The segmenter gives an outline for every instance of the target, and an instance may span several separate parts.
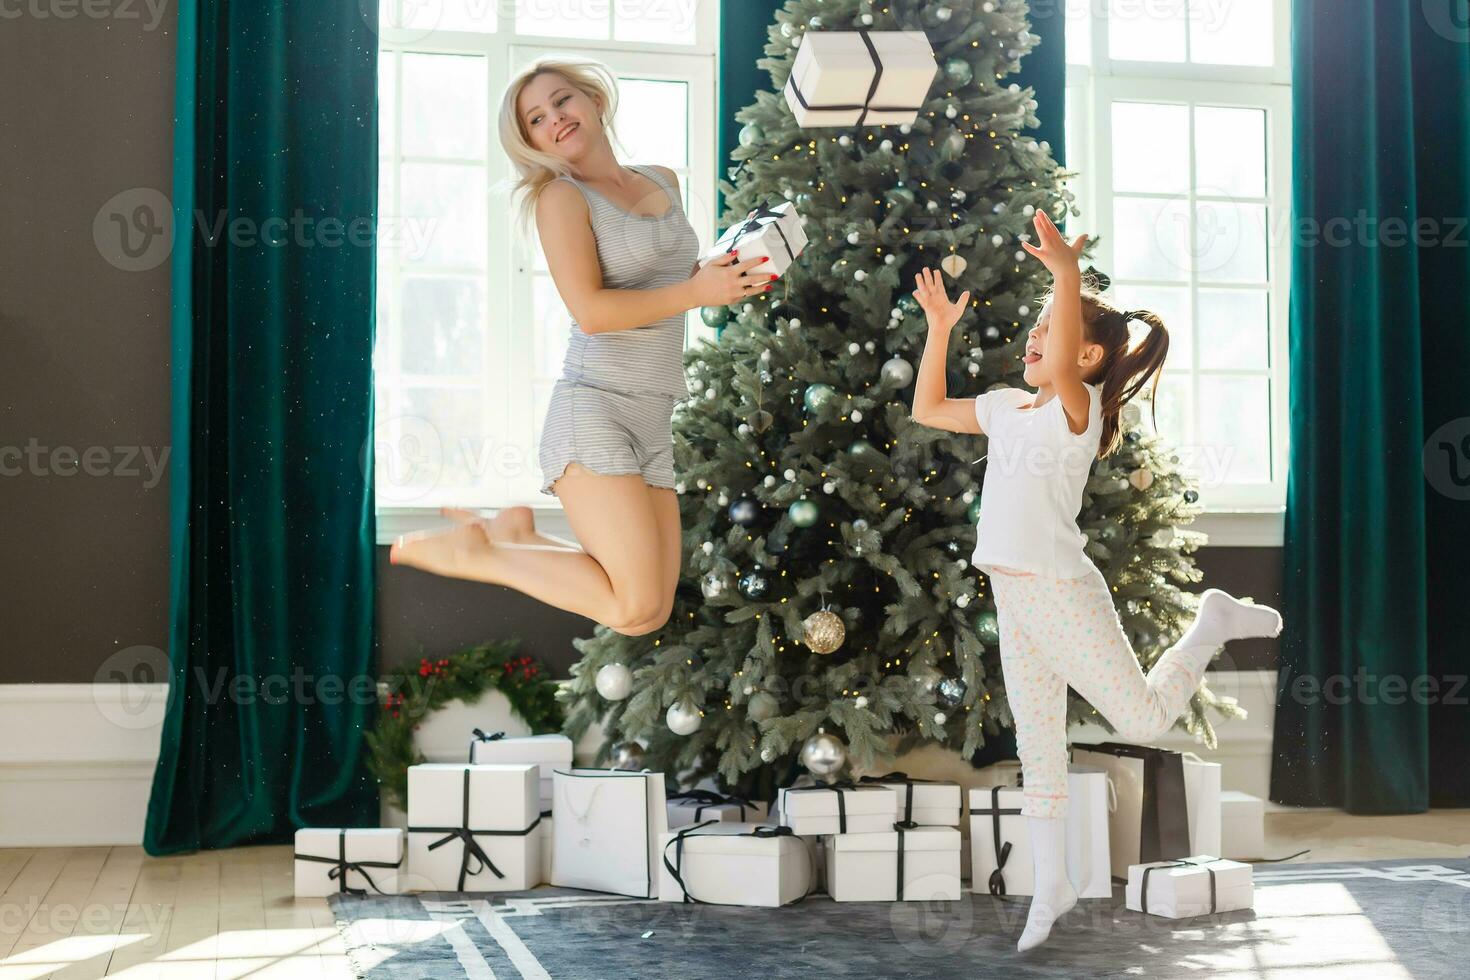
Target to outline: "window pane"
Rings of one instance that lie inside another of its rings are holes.
[[[1198,295],[1202,368],[1265,369],[1269,366],[1269,328],[1267,294],[1262,290],[1201,290]]]
[[[533,376],[538,379],[554,379],[560,376],[569,341],[572,321],[550,275],[535,275],[533,282],[533,321],[535,334]]]
[[[1030,13],[1034,32],[1041,33],[1035,28],[1039,18],[1057,15],[1059,8],[1064,8],[1066,20],[1064,34],[1065,60],[1068,64],[1091,65],[1091,54],[1093,22],[1090,3],[1075,3],[1055,4],[1034,7]]]
[[[1187,278],[1189,267],[1189,251],[1188,202],[1184,199],[1114,198],[1114,229],[1115,279],[1181,280]]]
[[[488,81],[486,61],[483,57],[429,54],[403,54],[403,154],[417,156],[485,159],[487,140],[486,103]]]
[[[461,375],[478,373],[482,370],[485,332],[484,281],[478,278],[452,277],[435,278],[409,277],[403,285],[402,332],[405,342],[401,366],[404,372],[414,374]]]
[[[1196,63],[1253,66],[1270,66],[1273,61],[1273,6],[1276,0],[1232,0],[1224,4],[1211,0],[1193,0],[1190,21],[1190,59]]]
[[[1186,24],[1187,10],[1185,0],[1110,0],[1108,16],[1109,56],[1114,59],[1165,62],[1184,62],[1186,55]]]
[[[481,167],[410,163],[402,165],[403,220],[401,228],[405,262],[484,268],[486,261],[486,177]]]
[[[494,33],[497,29],[497,13],[495,0],[439,0],[442,4],[442,11],[438,25],[439,29],[480,33]],[[415,1],[425,6],[434,6],[434,2]],[[409,0],[410,4],[416,0]]]
[[[1165,371],[1172,372],[1191,369],[1193,340],[1191,324],[1189,290],[1182,287],[1158,287],[1134,285],[1122,285],[1115,288],[1113,302],[1131,310],[1139,309],[1152,311],[1161,317],[1169,334],[1170,344]]]
[[[1267,211],[1264,205],[1240,204],[1229,201],[1201,201],[1196,204],[1196,233],[1194,249],[1200,280],[1219,282],[1265,282],[1267,278]]]
[[[1210,376],[1206,375],[1199,378],[1200,403],[1198,417],[1199,432],[1207,468],[1200,469],[1202,478],[1218,477],[1226,482],[1264,482],[1270,479],[1270,399],[1267,379]]]
[[[486,430],[482,392],[478,389],[404,388],[400,403],[403,415],[412,420],[413,433],[422,439],[426,461],[420,468],[425,477],[406,485],[420,491],[418,503],[425,504],[444,499],[443,490],[485,485],[494,477],[496,468],[493,435]],[[427,478],[436,471],[438,477],[426,487]],[[435,489],[441,493],[430,496]]]
[[[614,10],[614,25],[615,39],[622,41],[680,44],[693,44],[696,39],[696,23],[697,3],[670,3],[663,0],[617,0]]]
[[[1191,441],[1192,421],[1192,389],[1189,377],[1178,373],[1170,374],[1167,370],[1160,380],[1157,401],[1151,406],[1148,401],[1141,400],[1137,403],[1142,411],[1146,426],[1156,410],[1157,431],[1169,445],[1180,449],[1182,453],[1187,453]],[[1197,472],[1191,464],[1193,460],[1181,455],[1184,464]]]
[[[688,165],[688,84],[681,82],[619,78],[620,100],[615,124],[620,141],[627,151],[627,159],[632,162],[657,164],[677,169]]]
[[[1144,103],[1116,102],[1112,104],[1113,148],[1113,186],[1116,191],[1135,191],[1149,193],[1183,193],[1189,189],[1189,111],[1188,106]]]
[[[377,401],[377,413],[374,428],[374,473],[377,506],[384,507],[425,505],[428,497],[441,483],[444,461],[444,442],[437,425],[429,418],[406,409],[408,402],[398,391],[379,387]]]
[[[550,2],[523,2],[516,4],[516,33],[571,38],[608,39],[610,31],[611,0],[557,0]]]
[[[1215,193],[1239,197],[1264,197],[1266,192],[1266,113],[1262,110],[1200,106],[1195,108],[1195,164],[1196,181],[1202,193]]]

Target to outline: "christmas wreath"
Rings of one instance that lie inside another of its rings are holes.
[[[501,640],[479,645],[445,658],[421,659],[416,669],[391,672],[379,678],[387,690],[374,730],[365,735],[369,750],[368,767],[392,803],[403,810],[407,805],[407,769],[425,761],[414,745],[414,733],[428,714],[453,701],[475,702],[488,690],[499,690],[535,735],[561,731],[564,712],[555,697],[557,683],[548,677],[544,667],[532,657],[516,654],[518,640]]]

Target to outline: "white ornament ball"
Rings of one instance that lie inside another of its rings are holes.
[[[864,696],[858,696],[855,700],[854,704],[858,709],[866,708],[869,703],[868,699]]]
[[[754,305],[750,303],[745,303],[742,308],[742,312],[749,314],[754,311]]]
[[[960,608],[965,608],[969,605],[971,598],[968,594],[964,594],[956,598],[956,605]]]
[[[846,148],[851,146],[851,139],[849,136],[844,134],[838,138],[838,145]]]
[[[905,135],[912,133],[912,128],[911,124],[905,123],[900,125],[900,132]]]
[[[864,348],[867,352],[872,353],[876,350],[876,343],[871,340],[864,342]]]
[[[711,555],[714,550],[714,546],[713,542],[707,541],[702,543],[701,548],[702,552],[706,555]]]
[[[952,119],[956,118],[959,114],[957,108],[951,105],[946,108],[945,114],[947,118]]]
[[[745,423],[741,423],[737,428],[737,433],[742,436],[748,435],[751,431],[750,426]]]
[[[706,400],[714,400],[717,396],[717,391],[713,388],[709,388],[704,392]]]
[[[1023,304],[1018,307],[1018,316],[1028,316],[1031,311],[1029,305]]]
[[[831,481],[828,481],[823,484],[823,491],[828,494],[835,492],[836,487],[835,483]]]
[[[973,376],[977,376],[980,372],[981,367],[979,363],[971,360],[967,365],[967,371]]]
[[[939,204],[935,201],[931,200],[926,203],[926,210],[932,213],[939,211]]]
[[[858,245],[861,240],[861,235],[855,231],[849,233],[847,236],[848,243],[852,245]]]
[[[686,736],[692,734],[700,728],[702,723],[702,715],[700,711],[687,701],[680,701],[670,706],[666,713],[666,724],[675,735]]]
[[[1023,214],[1027,216],[1033,216],[1035,211],[1035,206],[1028,204],[1023,207]]]
[[[763,481],[763,485],[768,488],[773,487],[776,483],[776,478],[772,475],[767,475]]]
[[[609,663],[600,668],[595,676],[595,685],[598,692],[604,699],[611,701],[620,701],[630,696],[632,684],[631,672],[626,665],[619,663]]]
[[[770,763],[774,761],[775,757],[774,753],[769,747],[761,750],[760,756],[763,762]]]
[[[1022,250],[1017,250],[1013,255],[1014,260],[1019,263],[1024,261],[1027,253]]]
[[[761,352],[760,358],[762,362],[768,363],[771,359],[771,351],[767,349]]]
[[[686,490],[686,485],[681,481],[676,483],[675,487],[676,493],[680,494],[684,494]]]
[[[859,410],[855,410],[850,413],[851,420],[856,423],[863,421],[863,413]]]
[[[783,474],[784,478],[789,482],[795,480],[797,475],[795,469],[787,468]]]
[[[866,26],[870,26],[874,22],[873,15],[869,13],[864,13],[860,18],[861,22]]]
[[[974,501],[976,495],[974,490],[967,490],[962,493],[962,501],[968,504]]]
[[[947,7],[942,7],[935,11],[935,15],[936,19],[942,22],[947,22],[952,16],[952,10]]]
[[[706,489],[709,485],[708,480],[702,477],[696,480],[696,485],[701,489]]]
[[[859,269],[854,272],[854,279],[858,282],[863,282],[867,277],[866,271]]]
[[[858,343],[854,342],[848,345],[848,351],[850,355],[856,355],[860,353],[862,349]]]
[[[1004,243],[1004,238],[999,234],[994,234],[991,239],[992,245],[996,247],[1001,247]]]
[[[788,327],[793,330],[801,328],[801,320],[797,318],[793,318],[788,321]]]
[[[717,500],[718,505],[722,507],[727,506],[729,502],[729,498],[727,494],[722,492],[718,495]]]
[[[947,716],[942,712],[935,713],[934,720],[936,725],[944,725],[947,720]]]
[[[885,152],[891,152],[894,144],[888,139],[884,139],[880,144],[880,149]]]
[[[893,265],[896,261],[896,256],[891,253],[884,256],[884,261],[886,265]]]

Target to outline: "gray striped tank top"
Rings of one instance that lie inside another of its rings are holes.
[[[587,201],[605,289],[652,289],[687,281],[699,256],[699,241],[685,214],[679,195],[665,178],[650,166],[629,166],[659,184],[672,204],[661,217],[638,216],[619,207],[589,186],[569,176],[558,177],[577,186]],[[632,329],[588,335],[574,321],[562,375],[565,380],[628,394],[660,394],[683,399],[689,394],[682,363],[685,337],[685,316],[681,314]]]

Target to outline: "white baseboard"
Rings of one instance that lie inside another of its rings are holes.
[[[116,845],[140,845],[158,748],[166,698],[165,685],[101,684],[49,685],[0,685],[0,847]],[[1209,680],[1216,691],[1236,696],[1251,716],[1246,720],[1218,725],[1219,748],[1208,752],[1183,732],[1171,732],[1156,743],[1223,763],[1222,785],[1266,799],[1271,763],[1271,726],[1274,715],[1275,671],[1212,672]],[[417,735],[419,747],[430,761],[457,761],[466,757],[472,727],[518,734],[527,731],[499,692],[490,692],[478,705],[453,705],[427,720]],[[919,778],[947,778],[965,785],[989,785],[990,774],[975,770],[954,752],[936,747],[924,747],[894,759],[893,767]],[[602,734],[594,728],[577,744],[576,757],[581,764],[591,760],[600,745]],[[1080,725],[1068,734],[1075,741],[1118,740],[1100,728]]]

